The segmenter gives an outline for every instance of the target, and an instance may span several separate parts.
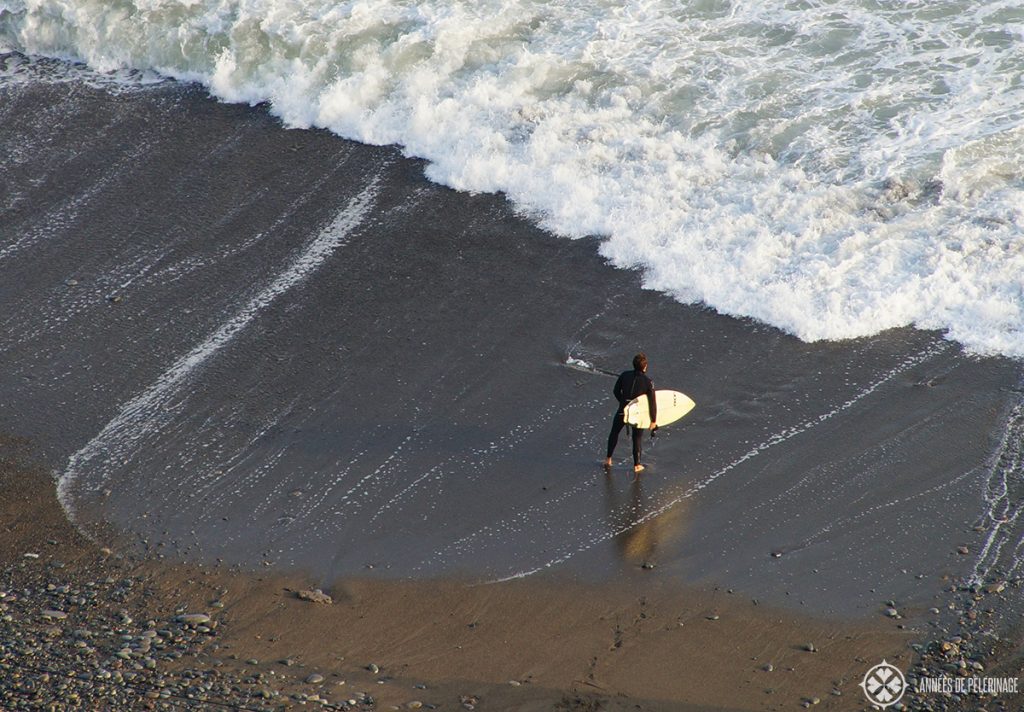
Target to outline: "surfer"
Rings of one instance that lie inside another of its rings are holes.
[[[624,426],[624,409],[631,400],[645,394],[648,396],[649,410],[651,423],[650,430],[656,430],[656,403],[653,383],[646,373],[648,365],[646,356],[642,352],[633,357],[633,370],[625,371],[618,377],[613,392],[619,406],[614,416],[608,442],[605,466],[609,468],[612,464],[612,457],[621,431]],[[635,474],[640,472],[645,468],[641,463],[641,442],[643,429],[632,427],[632,449]]]

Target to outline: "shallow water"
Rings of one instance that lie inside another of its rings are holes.
[[[949,584],[941,578],[1019,574],[1018,365],[1009,359],[971,357],[937,333],[903,328],[846,343],[807,344],[770,327],[722,316],[640,287],[640,275],[612,268],[596,255],[593,240],[568,241],[543,232],[497,196],[458,194],[423,179],[420,165],[390,149],[360,146],[322,131],[284,131],[263,111],[214,103],[190,86],[165,84],[119,94],[77,82],[32,82],[2,88],[0,151],[25,157],[0,168],[4,194],[0,270],[0,430],[32,437],[58,476],[62,501],[82,528],[104,538],[111,524],[128,547],[190,558],[306,568],[328,582],[338,575],[453,576],[489,581],[550,571],[595,580],[645,575],[644,562],[679,580],[729,585],[754,597],[825,612],[872,615],[885,598],[924,603]],[[611,411],[611,374],[625,368],[638,347],[647,351],[656,385],[684,390],[698,402],[697,410],[646,445],[649,468],[638,483],[630,479],[625,440],[610,476],[599,467]]]

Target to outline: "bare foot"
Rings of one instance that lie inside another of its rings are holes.
[[[604,463],[604,467],[607,468],[611,468],[613,463],[612,462],[612,457],[611,459],[610,457],[605,459]]]
[[[641,464],[638,464],[634,466],[634,474],[638,474],[645,470],[645,466]]]

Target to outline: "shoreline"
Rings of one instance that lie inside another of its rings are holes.
[[[51,473],[7,459],[0,499],[9,536],[3,544],[4,665],[31,653],[71,676],[11,678],[9,694],[107,694],[130,688],[210,696],[271,708],[325,696],[334,707],[385,708],[420,702],[445,709],[764,710],[817,704],[826,709],[863,709],[856,681],[882,657],[911,672],[1020,671],[1020,633],[1010,628],[1021,608],[1019,560],[1020,363],[969,357],[939,334],[906,328],[844,343],[806,344],[769,327],[680,304],[599,258],[593,241],[557,239],[515,213],[501,196],[459,194],[427,182],[418,161],[314,131],[285,131],[261,108],[217,104],[193,88],[168,86],[122,96],[79,85],[6,88],[11,100],[0,145],[34,157],[11,166],[13,248],[2,266],[0,351],[11,366],[0,381],[0,432],[23,436],[21,459],[61,470],[73,453],[87,452],[66,492],[97,545],[82,541],[55,503]],[[640,481],[598,468],[610,405],[608,378],[638,347],[656,356],[657,385],[682,388],[699,403],[694,415],[660,435]],[[923,699],[911,709],[973,709],[974,700]],[[295,590],[323,587],[336,601],[324,606],[295,599]],[[528,571],[540,573],[501,584],[474,585]],[[593,373],[566,367],[571,357],[592,365]],[[58,106],[59,121],[35,119]]]
[[[393,581],[342,579],[327,589],[332,604],[303,601],[296,594],[314,583],[299,571],[250,571],[125,556],[83,539],[63,516],[46,472],[10,455],[12,441],[4,438],[0,472],[0,508],[8,525],[2,548],[0,647],[0,702],[18,710],[17,701],[65,698],[69,708],[142,709],[286,709],[312,703],[324,709],[635,710],[781,710],[805,707],[834,710],[868,709],[857,685],[866,669],[883,658],[907,671],[940,670],[950,657],[933,660],[943,640],[925,640],[893,619],[848,621],[800,615],[753,602],[724,589],[683,587],[650,575],[628,584],[596,586],[556,577],[492,585],[473,585],[450,581]],[[1020,643],[973,643],[961,637],[957,655],[971,655],[990,673],[1020,671]],[[977,709],[968,698],[960,708],[947,697],[922,696],[904,709]],[[984,709],[1001,711],[1012,698],[991,700]],[[199,616],[184,624],[181,616]]]
[[[374,709],[404,709],[418,697],[439,709],[460,709],[463,697],[478,699],[477,709],[583,709],[599,700],[602,709],[765,709],[833,696],[824,709],[842,709],[830,686],[841,679],[845,695],[858,658],[880,654],[906,660],[908,634],[880,622],[845,625],[757,606],[727,592],[683,589],[654,579],[642,586],[589,586],[556,579],[480,586],[448,581],[388,582],[344,579],[328,589],[334,604],[309,603],[294,596],[312,583],[299,572],[235,572],[219,567],[124,557],[82,539],[64,519],[42,470],[13,467],[9,458],[4,464],[4,505],[17,498],[24,517],[14,522],[4,544],[4,613],[16,616],[1,628],[5,644],[19,632],[48,639],[50,651],[40,654],[51,670],[68,661],[56,650],[73,651],[76,640],[89,640],[88,665],[111,672],[123,631],[112,637],[105,651],[97,629],[115,622],[114,629],[145,635],[143,628],[170,630],[188,642],[177,661],[159,660],[129,684],[147,693],[172,684],[176,670],[221,672],[234,683],[264,675],[241,696],[248,701],[273,681],[279,685],[270,708],[302,702],[287,695],[320,694],[344,709],[364,691],[375,699]],[[8,677],[5,692],[24,684],[61,693],[58,673],[45,680],[23,667],[21,679]],[[191,613],[209,616],[216,626],[206,634],[175,623],[178,616]],[[83,592],[99,593],[84,606],[73,602]],[[131,654],[122,668],[151,656]],[[66,618],[46,618],[41,610],[64,612]],[[322,675],[324,682],[304,683],[310,675]],[[21,593],[34,582],[39,590],[28,596]],[[801,649],[813,639],[817,654]],[[1,664],[13,670],[6,654]],[[24,497],[26,488],[39,494]]]

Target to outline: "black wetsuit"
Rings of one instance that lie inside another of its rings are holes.
[[[613,391],[615,397],[619,404],[618,408],[614,416],[611,430],[608,440],[607,457],[611,459],[621,431],[624,426],[624,408],[631,400],[645,394],[648,396],[650,418],[652,423],[656,422],[656,403],[653,383],[642,370],[630,370],[622,373],[618,378]],[[634,465],[639,465],[641,456],[641,440],[644,430],[633,427],[632,440]]]

